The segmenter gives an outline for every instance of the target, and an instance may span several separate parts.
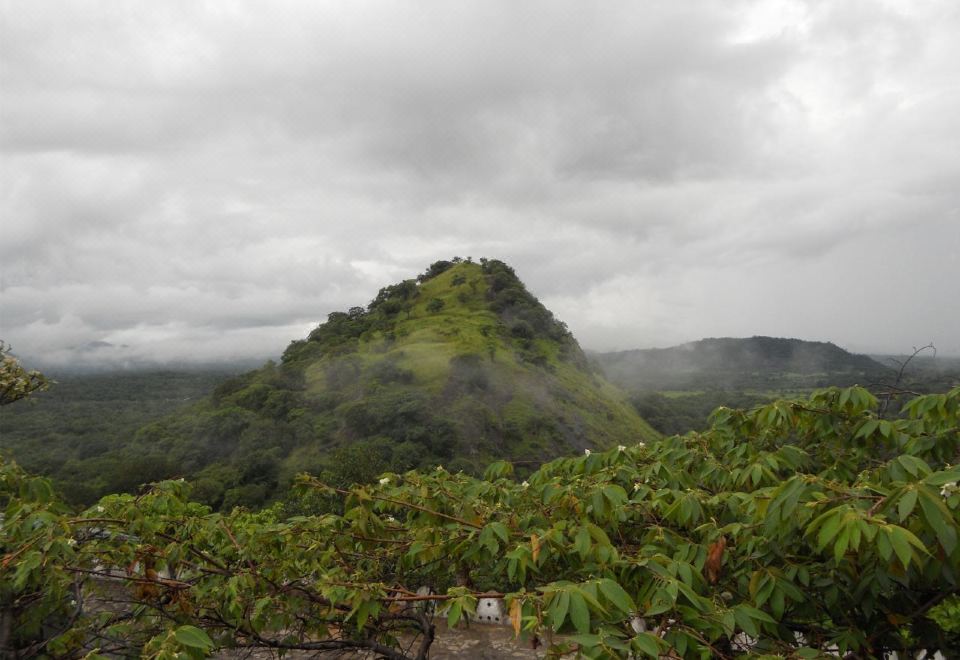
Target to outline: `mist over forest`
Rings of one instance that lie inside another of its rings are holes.
[[[960,5],[950,0],[659,2],[553,0],[188,2],[0,1],[0,575],[0,658],[66,660],[315,657],[420,660],[451,658],[960,658],[960,304]]]

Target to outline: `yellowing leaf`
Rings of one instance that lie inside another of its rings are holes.
[[[510,621],[516,636],[519,636],[521,628],[521,622],[522,604],[520,599],[516,599],[511,602],[509,613]]]

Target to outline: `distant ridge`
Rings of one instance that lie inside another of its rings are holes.
[[[708,338],[664,349],[642,349],[594,354],[594,358],[611,381],[629,390],[668,389],[737,388],[787,384],[792,387],[805,388],[866,382],[890,374],[890,369],[867,356],[850,353],[832,343],[762,336],[745,338]]]

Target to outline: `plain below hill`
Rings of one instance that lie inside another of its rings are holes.
[[[308,471],[337,486],[368,480],[383,472],[442,466],[449,470],[478,471],[493,459],[506,458],[530,469],[557,456],[651,439],[658,436],[617,389],[587,359],[574,337],[526,288],[510,267],[498,260],[439,260],[418,278],[384,287],[369,305],[333,313],[306,338],[292,342],[279,362],[223,381],[204,399],[142,428],[121,449],[70,465],[70,484],[60,484],[75,502],[118,489],[110,481],[118,466],[143,482],[182,475],[194,484],[194,496],[216,507],[259,506],[282,495],[296,473]]]
[[[755,336],[748,338],[709,338],[663,349],[643,349],[596,354],[592,356],[611,381],[630,391],[653,391],[722,389],[727,390],[747,390],[777,393],[807,390],[819,387],[837,385],[866,384],[888,378],[893,373],[890,368],[865,355],[853,354],[829,342],[816,342],[797,339]]]

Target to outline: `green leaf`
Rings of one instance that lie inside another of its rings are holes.
[[[930,469],[926,462],[914,456],[907,454],[903,454],[896,460],[911,476],[916,477],[921,474],[925,475],[929,475]]]
[[[659,657],[660,653],[659,641],[657,637],[651,633],[645,632],[636,635],[633,639],[631,643],[634,648],[639,651],[650,657],[655,658]]]
[[[587,634],[590,630],[590,616],[587,604],[582,594],[575,591],[570,593],[570,606],[569,610],[571,621],[578,632],[582,634]]]
[[[760,610],[747,605],[740,605],[736,608],[749,615],[752,619],[768,623],[776,623],[776,621],[766,613]]]
[[[213,647],[214,643],[207,633],[201,629],[190,625],[185,625],[178,627],[174,634],[176,641],[184,646],[200,649],[209,649]]]
[[[569,609],[571,597],[570,593],[565,590],[558,593],[551,605],[549,611],[551,618],[552,627],[555,631],[559,631],[567,616]]]
[[[590,606],[602,613],[607,615],[607,611],[598,599],[598,590],[595,582],[589,582],[581,584],[574,589],[581,594]]]
[[[586,527],[581,526],[576,534],[574,542],[574,547],[581,559],[585,559],[589,553],[591,542],[590,534]]]
[[[912,551],[903,528],[897,527],[891,527],[889,530],[889,539],[894,551],[897,555],[904,567],[907,567],[912,556]]]
[[[497,461],[488,466],[483,475],[485,480],[489,481],[493,481],[499,478],[509,476],[513,474],[513,467],[512,463],[505,461]]]
[[[608,579],[602,579],[599,584],[600,590],[604,597],[608,600],[621,611],[625,613],[632,613],[638,609],[630,596],[619,584],[612,580]]]
[[[880,555],[885,561],[889,561],[893,552],[893,548],[890,541],[889,535],[881,530],[881,533],[877,534],[876,539],[877,548]]]
[[[262,597],[255,602],[253,614],[251,618],[254,620],[259,620],[262,614],[264,609],[272,604],[272,599],[268,597]]]
[[[924,489],[920,502],[924,518],[928,524],[934,531],[940,543],[948,555],[952,554],[957,544],[957,533],[953,522],[950,517],[950,513],[944,506],[938,497],[932,496]]]
[[[612,544],[608,536],[604,530],[596,525],[589,522],[585,525],[591,537],[599,544],[606,546],[610,546]]]
[[[872,434],[877,428],[879,424],[880,420],[876,419],[869,419],[859,428],[855,435],[855,438],[866,437]]]
[[[960,481],[960,467],[955,467],[950,469],[937,472],[931,475],[924,480],[924,483],[931,486],[942,486],[949,483]]]
[[[728,610],[722,613],[721,624],[725,634],[729,637],[734,635],[736,625],[736,621],[734,613],[732,610]]]
[[[912,512],[917,501],[918,493],[914,488],[906,492],[900,499],[898,503],[898,512],[900,522],[903,522]]]
[[[581,647],[581,652],[584,651],[595,649],[601,644],[601,636],[594,634],[580,634],[569,637],[570,641],[574,642]]]
[[[851,525],[844,525],[842,532],[840,533],[834,546],[834,555],[835,561],[839,563],[843,559],[849,544],[851,537]]]
[[[17,591],[23,589],[30,577],[32,572],[40,566],[42,560],[42,556],[40,552],[33,550],[25,555],[19,562],[14,577],[14,590]]]
[[[487,526],[506,544],[509,539],[509,533],[506,527],[503,523],[497,522],[492,522]]]
[[[448,628],[453,628],[460,620],[462,613],[462,603],[457,599],[455,598],[448,611],[447,618],[447,624]]]
[[[821,550],[832,540],[839,530],[843,515],[839,509],[835,509],[832,516],[828,518],[821,528],[818,537],[818,549]]]
[[[621,506],[629,499],[625,490],[621,486],[614,484],[603,487],[603,494],[614,507]]]
[[[659,589],[656,593],[650,606],[645,611],[645,616],[653,616],[671,610],[674,606],[674,601],[663,589]]]
[[[784,591],[777,589],[771,597],[769,601],[771,610],[776,620],[782,619],[785,607],[785,598]]]
[[[750,615],[744,611],[742,606],[739,606],[733,609],[735,619],[740,628],[750,636],[755,637],[759,635],[759,630]]]

